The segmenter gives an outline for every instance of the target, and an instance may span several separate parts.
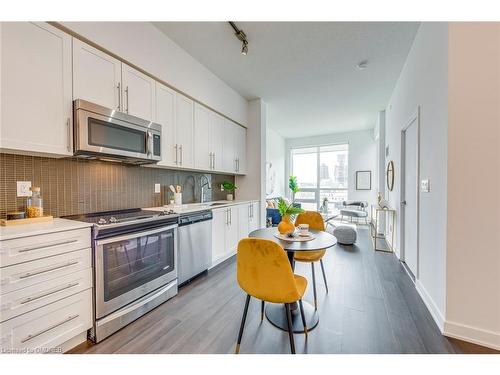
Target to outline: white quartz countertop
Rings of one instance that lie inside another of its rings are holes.
[[[80,229],[93,226],[92,224],[83,222],[58,218],[54,218],[52,221],[39,223],[15,225],[16,226],[5,226],[7,227],[0,226],[0,240],[8,240],[18,238],[38,235],[57,232]]]
[[[175,213],[182,214],[190,213],[208,210],[212,210],[232,206],[246,204],[255,202],[259,202],[259,200],[235,200],[231,201],[215,201],[203,203],[194,203],[179,205],[169,205],[154,207],[144,208],[147,210],[153,210],[162,211],[172,209]]]

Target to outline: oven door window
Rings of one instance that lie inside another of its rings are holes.
[[[114,149],[143,154],[146,154],[146,143],[147,141],[146,132],[99,120],[88,117],[88,144],[90,145]]]
[[[110,243],[103,245],[103,253],[104,301],[109,301],[163,275],[167,274],[174,271],[174,259],[175,255],[174,236],[174,230],[168,230],[166,231],[125,240]]]

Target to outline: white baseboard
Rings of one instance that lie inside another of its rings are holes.
[[[437,325],[442,334],[444,333],[445,327],[445,320],[444,316],[436,304],[423,285],[419,280],[416,280],[415,285],[416,289],[430,313]]]
[[[444,329],[444,335],[483,346],[498,350],[500,350],[500,333],[482,329],[462,324],[456,322],[446,321]]]

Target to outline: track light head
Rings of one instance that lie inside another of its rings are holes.
[[[243,42],[242,47],[241,54],[246,56],[248,52],[248,43]]]
[[[236,36],[238,40],[242,42],[242,45],[241,54],[246,56],[248,52],[248,40],[246,39],[246,35],[243,30],[239,29],[236,25],[235,23],[230,21],[229,23],[235,32],[235,36]]]

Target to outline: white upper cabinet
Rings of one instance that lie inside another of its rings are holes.
[[[245,174],[246,170],[246,129],[240,126],[235,125],[235,130],[234,134],[235,138],[234,142],[235,146],[236,172],[240,174]]]
[[[194,128],[193,124],[194,120],[194,105],[193,100],[190,99],[181,94],[176,94],[175,108],[176,138],[177,154],[178,166],[188,168],[194,168],[194,157],[193,146]]]
[[[162,133],[161,156],[162,160],[157,164],[163,166],[177,166],[178,159],[177,158],[177,149],[175,141],[175,106],[176,92],[165,86],[157,82],[156,83],[156,102],[155,109],[156,113],[154,121],[162,125]]]
[[[214,112],[210,112],[210,150],[212,158],[212,170],[221,171],[223,170],[223,148],[224,126],[224,120],[221,116]]]
[[[89,45],[74,38],[73,43],[73,99],[82,99],[111,109],[115,109],[148,120],[153,120],[155,116],[155,80],[105,53]]]
[[[223,125],[223,166],[222,171],[233,173],[236,172],[235,149],[234,139],[235,139],[234,132],[235,134],[235,125],[230,121],[224,118]]]
[[[103,52],[77,39],[73,38],[73,99],[81,99],[112,109],[123,110],[123,104],[121,98],[121,73],[122,63],[118,60]]]
[[[205,107],[195,102],[194,107],[194,167],[197,169],[208,170],[213,169],[212,167],[213,161],[212,152],[210,148],[210,123],[211,111]]]
[[[51,154],[55,156],[65,156],[72,155],[72,90],[71,57],[71,36],[45,23],[10,22],[1,24],[1,95],[0,148],[4,151],[12,150]]]
[[[154,109],[155,101],[155,80],[131,67],[125,64],[122,64],[122,84],[123,96],[122,94],[124,112],[147,120],[153,120],[155,113]]]

